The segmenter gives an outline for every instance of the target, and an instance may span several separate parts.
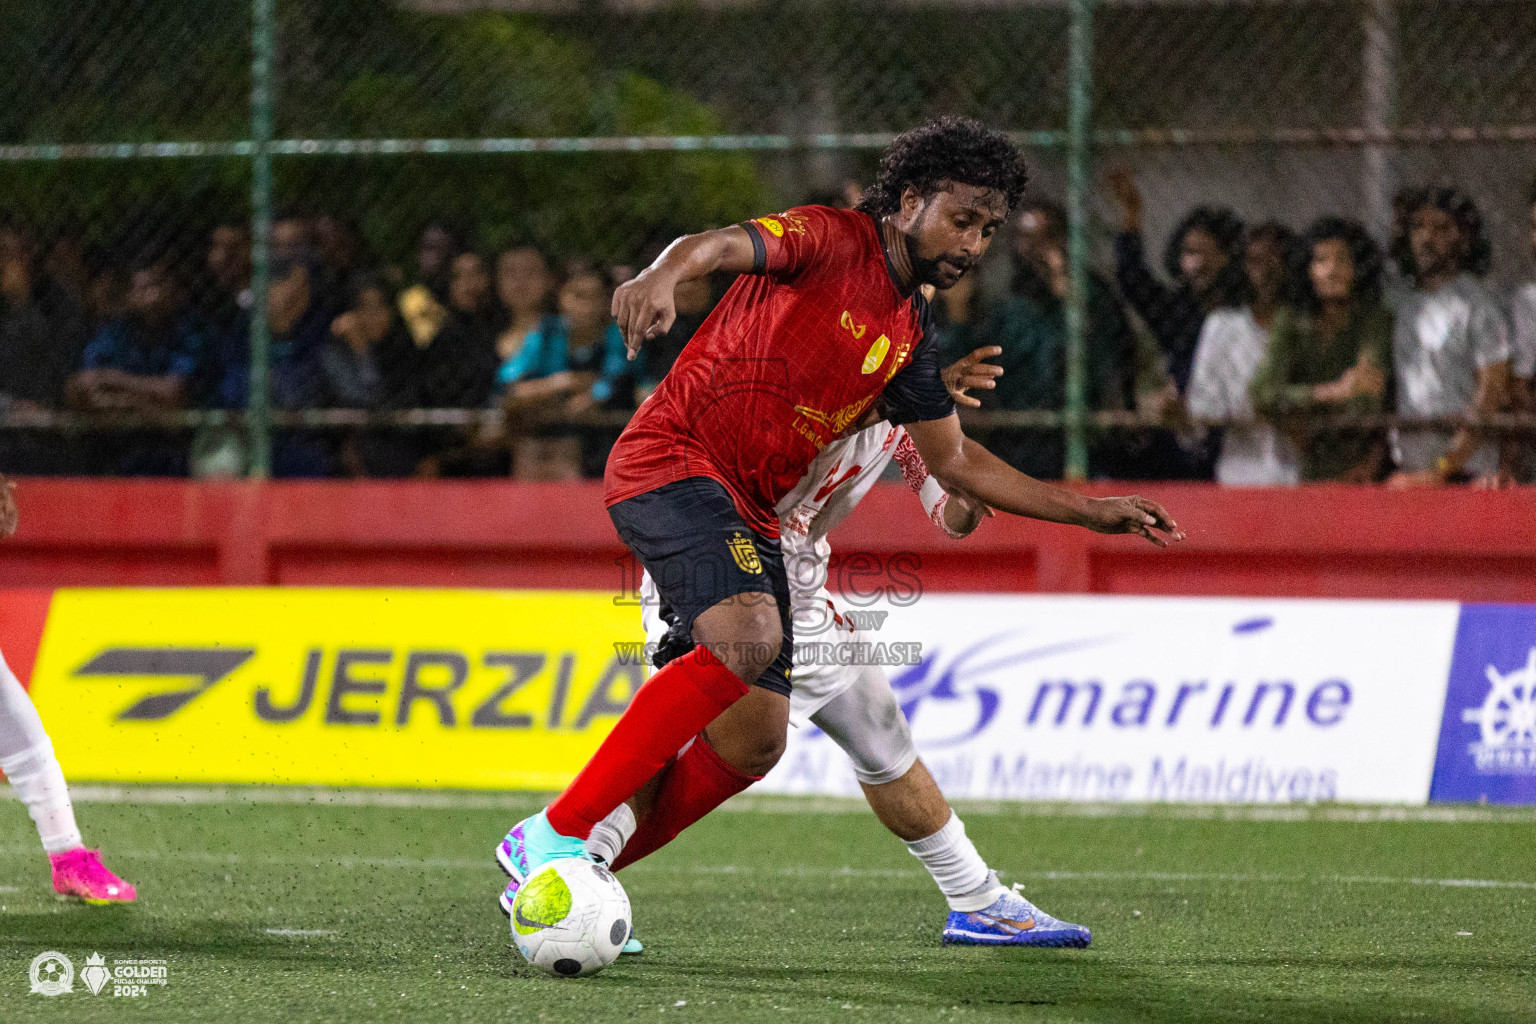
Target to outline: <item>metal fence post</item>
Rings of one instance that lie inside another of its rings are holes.
[[[252,262],[249,390],[248,394],[249,476],[254,479],[267,479],[271,469],[270,398],[269,370],[270,334],[268,301],[269,281],[269,240],[272,216],[272,183],[271,146],[273,135],[272,98],[272,68],[274,48],[274,0],[253,0],[251,124],[252,134],[252,217],[251,228]]]
[[[1088,274],[1087,243],[1087,192],[1089,187],[1093,33],[1092,0],[1069,0],[1069,114],[1067,148],[1067,207],[1069,224],[1068,255],[1070,287],[1066,305],[1065,372],[1065,476],[1070,480],[1083,480],[1087,477],[1088,463],[1085,429],[1086,411],[1086,353]]]
[[[1399,27],[1395,0],[1368,0],[1362,19],[1364,46],[1362,56],[1363,128],[1381,137],[1396,127],[1398,100]],[[1397,154],[1395,145],[1375,140],[1363,149],[1365,210],[1368,225],[1378,237],[1390,238],[1393,225],[1392,199],[1397,180]]]

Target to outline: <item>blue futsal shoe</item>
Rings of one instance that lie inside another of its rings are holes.
[[[513,913],[513,902],[521,883],[514,879],[509,881],[498,901],[501,910],[507,917],[511,918]],[[630,933],[621,951],[621,955],[632,955],[642,953],[644,949],[643,945],[634,935],[632,921]]]
[[[1037,908],[1019,893],[1022,886],[1016,885],[984,909],[974,912],[953,911],[949,914],[943,934],[943,945],[1002,945],[1048,947],[1087,947],[1091,941],[1091,933],[1087,927],[1057,920]]]
[[[507,890],[514,896],[516,890],[533,871],[552,860],[568,857],[587,857],[585,842],[581,839],[558,834],[548,822],[544,811],[542,811],[513,827],[496,848],[495,855],[497,862],[512,880]],[[510,897],[506,905],[510,908]]]

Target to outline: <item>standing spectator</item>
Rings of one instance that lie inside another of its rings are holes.
[[[107,324],[85,348],[80,370],[68,379],[65,397],[76,409],[147,411],[178,409],[197,403],[207,364],[207,349],[202,331],[186,306],[182,291],[164,259],[152,256],[137,264],[131,274],[125,315]],[[101,439],[92,445],[96,471],[114,475],[182,476],[187,472],[187,443],[163,432],[137,431]]]
[[[578,415],[596,406],[623,407],[633,404],[633,375],[621,333],[610,315],[608,293],[602,275],[592,268],[573,268],[558,293],[559,316],[545,321],[499,369],[496,382],[504,392],[504,405],[512,416],[536,420],[554,415]],[[600,465],[607,436],[567,426],[535,427],[531,436],[514,441],[514,471],[524,479],[574,479],[582,474],[583,463]]]
[[[504,362],[520,349],[529,334],[539,327],[546,316],[552,315],[551,298],[555,281],[545,258],[539,250],[530,246],[510,248],[500,254],[496,266],[496,292],[505,312],[506,324],[497,337],[496,346],[498,360]]]
[[[1391,366],[1393,322],[1381,299],[1382,252],[1360,223],[1329,216],[1314,223],[1307,234],[1309,288],[1304,302],[1295,308],[1282,308],[1275,316],[1268,353],[1249,388],[1254,406],[1263,417],[1280,423],[1301,453],[1301,478],[1306,481],[1371,482],[1376,479],[1383,454],[1379,430],[1318,430],[1305,421],[1306,413],[1382,413],[1387,407],[1387,373]]]
[[[330,335],[320,353],[321,404],[328,408],[349,408],[373,411],[389,408],[407,388],[391,371],[389,353],[409,346],[385,285],[376,278],[362,277],[357,280],[357,289],[344,312],[332,321]],[[341,436],[336,463],[341,471],[351,477],[404,477],[413,474],[421,451],[416,439],[386,429],[362,428]]]
[[[270,234],[270,258],[275,262],[290,264],[296,262],[308,262],[314,260],[314,236],[313,225],[310,219],[297,211],[287,210],[278,213],[272,222]]]
[[[298,410],[318,407],[322,394],[319,355],[329,334],[329,314],[315,301],[312,283],[318,275],[312,263],[284,258],[272,261],[268,300],[270,401],[273,409]],[[272,474],[279,477],[317,477],[329,475],[332,461],[324,438],[314,432],[288,428],[273,432]],[[223,408],[242,409],[248,407],[250,394],[250,311],[244,311],[223,343],[218,401]]]
[[[86,320],[75,295],[55,278],[41,273],[31,236],[17,227],[0,228],[0,411],[57,409],[63,405],[66,384],[72,371],[78,368],[86,339]],[[67,445],[61,438],[30,431],[0,431],[0,471],[27,474],[59,473],[72,468]]]
[[[1147,265],[1142,230],[1142,196],[1133,178],[1123,170],[1110,176],[1110,185],[1122,211],[1121,230],[1115,242],[1117,280],[1125,298],[1145,322],[1169,360],[1169,372],[1180,395],[1185,393],[1192,373],[1194,354],[1205,318],[1212,309],[1241,304],[1246,289],[1241,262],[1244,224],[1230,209],[1200,206],[1189,212],[1174,230],[1165,249],[1163,266],[1176,285],[1170,287],[1158,279]]]
[[[206,282],[198,299],[198,305],[209,330],[215,337],[224,338],[234,329],[238,319],[252,307],[250,239],[249,228],[244,222],[232,221],[214,227],[210,233],[205,265]]]
[[[431,408],[479,408],[487,403],[495,389],[497,313],[492,302],[491,283],[485,260],[476,252],[464,252],[455,257],[451,264],[446,317],[441,331],[426,345],[417,344],[419,350],[417,384],[419,405]]]
[[[1471,199],[1453,188],[1421,188],[1400,194],[1392,251],[1409,286],[1392,295],[1395,317],[1394,342],[1397,412],[1404,417],[1455,416],[1497,412],[1504,408],[1510,389],[1510,349],[1507,326],[1500,308],[1479,279],[1491,264],[1491,250],[1479,211]],[[1490,476],[1498,471],[1498,447],[1467,427],[1458,430],[1403,428],[1396,437],[1398,471],[1388,482],[1393,487],[1437,486],[1462,476]]]
[[[355,223],[338,215],[326,213],[315,217],[313,224],[314,254],[318,264],[319,296],[321,304],[338,315],[346,311],[359,293],[367,273],[360,233]]]
[[[1536,281],[1522,285],[1513,296],[1511,312],[1513,325],[1512,346],[1512,374],[1510,406],[1515,411],[1526,413],[1536,412]],[[1503,444],[1503,460],[1507,469],[1503,482],[1529,479],[1532,439],[1531,435],[1510,435]],[[1531,220],[1531,256],[1536,260],[1536,182],[1533,182],[1528,199],[1528,210]]]
[[[124,268],[112,258],[103,256],[93,266],[86,293],[85,310],[88,334],[92,336],[108,323],[126,314],[128,284]]]
[[[407,365],[415,367],[409,379],[412,405],[429,408],[484,408],[495,391],[497,327],[500,317],[492,299],[491,281],[486,262],[477,252],[462,252],[451,261],[447,303],[441,328],[425,346],[415,338],[415,350]],[[422,475],[482,475],[499,467],[493,456],[472,432],[454,427],[423,432],[418,438],[430,454],[421,462]]]
[[[38,255],[30,235],[17,227],[0,228],[0,406],[15,405],[37,408],[57,408],[62,404],[66,380],[79,363],[85,342],[85,321],[79,304],[68,288],[40,270]]]
[[[449,292],[454,262],[464,247],[458,234],[441,223],[431,222],[424,227],[419,237],[416,258],[416,280],[397,295],[397,306],[415,344],[424,349],[432,343],[448,319]]]
[[[978,392],[984,409],[1061,411],[1066,405],[1066,299],[1070,290],[1067,261],[1067,217],[1059,205],[1039,199],[1026,203],[1015,217],[1016,251],[1021,261],[1012,296],[984,317],[985,327],[971,335],[962,335],[946,356],[955,359],[977,346],[992,343],[1002,350],[992,361],[1005,369],[994,390]],[[1135,339],[1123,311],[1107,281],[1095,272],[1088,277],[1086,337],[1086,398],[1089,410],[1126,410],[1133,404]],[[992,450],[1021,471],[1040,478],[1059,479],[1064,473],[1065,441],[1060,431],[998,431],[991,442]],[[1114,449],[1097,439],[1090,451],[1090,474],[1110,473]]]
[[[43,271],[52,283],[66,291],[77,305],[83,309],[91,275],[83,229],[77,222],[70,222],[58,228],[54,233],[43,262]]]
[[[1251,420],[1255,416],[1248,389],[1270,346],[1271,330],[1281,309],[1282,298],[1295,299],[1286,286],[1295,268],[1296,237],[1286,226],[1270,221],[1252,230],[1246,242],[1243,263],[1249,286],[1249,302],[1240,306],[1219,308],[1210,312],[1201,329],[1186,397],[1186,408],[1193,418]],[[1281,486],[1297,484],[1300,476],[1299,458],[1289,442],[1267,423],[1230,427],[1221,431],[1214,476],[1219,483],[1229,486]]]

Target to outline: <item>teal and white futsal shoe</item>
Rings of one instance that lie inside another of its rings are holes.
[[[950,911],[943,934],[943,945],[1001,945],[1047,947],[1087,947],[1091,941],[1091,933],[1087,927],[1058,920],[1040,910],[1020,894],[1021,885],[1016,885],[984,909],[974,912]]]
[[[498,901],[501,910],[510,919],[513,914],[513,903],[520,885],[518,881],[514,879],[509,881]],[[633,930],[633,923],[631,922],[630,934],[621,950],[621,955],[630,955],[642,953],[645,947],[635,936]]]
[[[547,821],[545,811],[541,812],[515,825],[498,845],[495,851],[496,861],[513,881],[508,890],[515,895],[516,888],[535,870],[551,860],[570,857],[587,857],[584,840],[558,834]]]

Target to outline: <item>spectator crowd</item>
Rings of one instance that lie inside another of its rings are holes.
[[[1086,397],[1093,411],[1140,414],[1143,426],[1097,429],[1091,434],[1090,475],[1117,479],[1212,479],[1233,486],[1289,485],[1305,481],[1383,482],[1395,487],[1531,482],[1532,435],[1491,433],[1457,422],[1470,417],[1536,411],[1536,282],[1501,297],[1484,282],[1492,254],[1477,205],[1452,187],[1412,188],[1397,196],[1395,230],[1384,246],[1355,220],[1326,216],[1300,230],[1274,221],[1249,226],[1230,210],[1202,205],[1188,212],[1167,239],[1157,269],[1150,265],[1139,189],[1127,173],[1107,180],[1119,212],[1112,274],[1089,273],[1086,297]],[[278,410],[501,409],[500,426],[284,426],[273,434],[273,475],[291,477],[514,476],[547,480],[600,475],[616,419],[586,414],[630,410],[656,386],[730,282],[701,280],[678,287],[676,325],[631,363],[609,311],[611,291],[635,269],[570,262],[558,267],[533,246],[486,253],[449,224],[426,224],[407,269],[371,259],[358,227],[337,216],[287,213],[273,223],[268,301],[270,396]],[[215,226],[190,261],[151,246],[122,265],[91,252],[77,231],[59,231],[44,244],[22,224],[0,224],[0,413],[51,410],[118,412],[246,408],[250,393],[252,301],[249,227],[240,222]],[[1031,198],[1012,217],[1000,257],[1007,273],[970,275],[933,301],[935,327],[946,360],[994,344],[1006,374],[981,399],[985,411],[1057,411],[1066,404],[1067,219],[1057,204]],[[177,431],[148,426],[97,432],[0,429],[0,471],[23,474],[212,475],[241,473],[250,457],[244,433],[226,426]],[[1060,430],[977,424],[988,447],[1024,471],[1046,479],[1063,475],[1064,444]],[[1380,414],[1442,422],[1386,429]],[[1528,208],[1536,254],[1535,187]]]

